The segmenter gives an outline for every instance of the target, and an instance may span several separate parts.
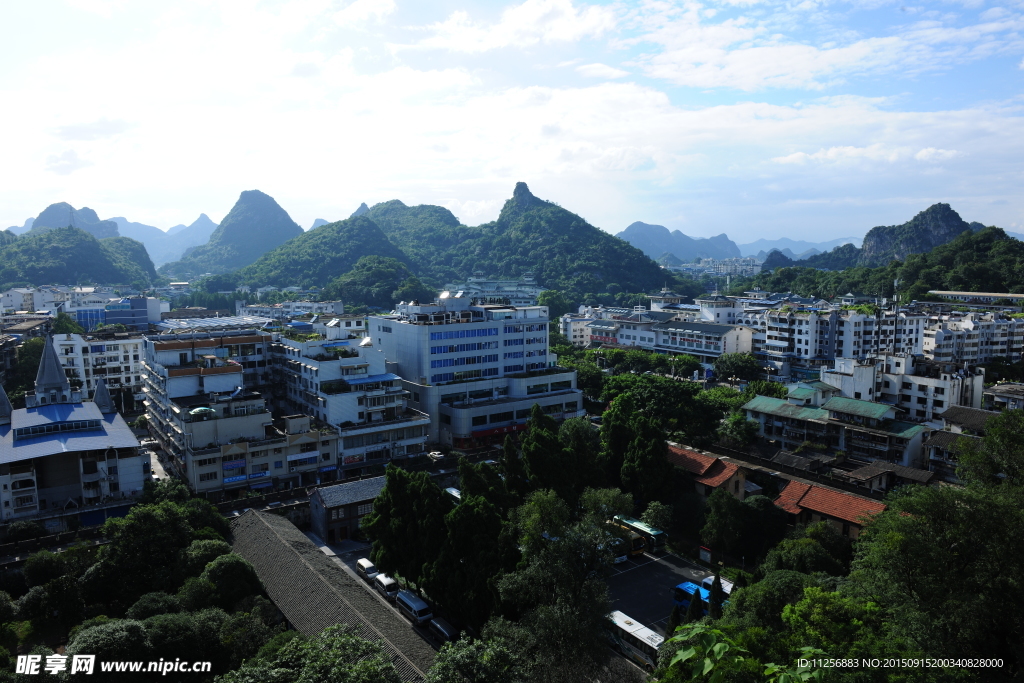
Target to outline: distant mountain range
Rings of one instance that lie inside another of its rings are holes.
[[[648,224],[639,221],[633,223],[617,235],[663,265],[679,265],[692,262],[698,258],[724,259],[745,256],[755,256],[762,260],[774,249],[795,260],[806,258],[848,242],[855,243],[860,241],[856,238],[843,238],[817,243],[782,238],[773,240],[761,239],[751,243],[737,244],[724,233],[710,238],[696,238],[688,236],[678,230],[669,231],[665,226]]]
[[[122,217],[115,217],[108,220],[115,222],[121,235],[135,239],[143,243],[156,266],[179,259],[188,248],[206,243],[218,226],[204,212],[190,225],[178,224],[165,232],[156,227],[129,221]]]
[[[159,273],[176,278],[200,276],[206,273],[225,273],[251,264],[267,252],[289,240],[304,234],[302,229],[272,197],[258,190],[243,191],[232,209],[213,232],[207,243],[189,248],[180,260],[162,265]]]

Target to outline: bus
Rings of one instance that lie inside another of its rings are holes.
[[[625,533],[625,543],[627,543],[628,553],[630,557],[635,556],[642,555],[646,545],[643,537],[639,534],[618,522],[608,522],[620,530]]]
[[[684,582],[674,587],[674,604],[682,610],[688,609],[691,597],[696,590],[699,594],[704,605],[703,615],[707,616],[709,612],[711,594],[710,589],[691,582]],[[723,595],[723,600],[722,607],[728,604]]]
[[[609,625],[608,632],[613,646],[625,656],[640,665],[651,670],[657,667],[658,650],[665,639],[653,631],[643,626],[620,611],[613,611],[608,616]]]
[[[667,539],[667,535],[664,531],[650,526],[638,520],[620,515],[616,515],[614,519],[619,525],[641,536],[645,540],[646,551],[652,554],[659,554],[665,551],[665,546]]]

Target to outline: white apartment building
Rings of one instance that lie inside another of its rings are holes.
[[[368,322],[372,343],[383,350],[392,371],[403,378],[403,385],[411,394],[410,405],[430,415],[430,440],[465,448],[499,443],[506,434],[524,429],[531,407],[535,404],[557,419],[584,415],[582,393],[576,387],[575,371],[557,367],[557,357],[548,350],[549,319],[547,306],[473,305],[469,297],[443,295],[432,304],[400,304],[393,315],[369,317]]]
[[[984,369],[978,367],[962,368],[949,363],[939,363],[909,354],[882,354],[861,359],[847,358],[836,359],[834,368],[822,370],[821,381],[836,387],[844,397],[889,404],[898,408],[913,421],[932,420],[951,406],[981,408],[985,376]]]
[[[1007,357],[1014,361],[1021,360],[1024,343],[1024,318],[1005,318],[995,313],[967,313],[963,314],[950,314],[930,317],[927,329],[923,330],[922,352],[929,359],[960,364],[986,363],[997,357]]]
[[[263,382],[272,341],[271,335],[249,330],[153,336],[145,341],[145,401],[150,432],[173,461],[173,468],[196,492],[215,500],[236,495],[243,489],[285,489],[335,480],[337,475],[338,437],[333,430],[312,430],[308,416],[287,416],[280,427],[275,427],[265,396],[251,388]],[[250,363],[263,365],[246,367]]]
[[[384,352],[375,347],[372,339],[360,336],[363,330],[350,334],[341,327],[324,327],[322,338],[300,341],[279,334],[271,348],[275,392],[283,403],[328,424],[340,434],[339,469],[352,476],[358,475],[365,466],[385,464],[392,459],[408,457],[424,452],[430,425],[430,416],[408,406],[409,391],[403,388],[399,375],[387,372]]]
[[[344,307],[342,301],[287,301],[277,304],[248,304],[242,301],[236,301],[236,316],[250,316],[271,318],[277,320],[286,320],[296,317],[300,317],[308,315],[344,315]]]
[[[110,333],[94,335],[64,334],[53,335],[51,342],[57,353],[68,380],[76,379],[82,381],[82,395],[90,399],[99,380],[104,380],[108,389],[128,391],[133,399],[143,400],[143,375],[144,338],[141,334],[121,333]],[[128,410],[134,406],[124,406]]]
[[[444,288],[451,295],[460,295],[468,298],[477,304],[488,304],[522,306],[536,306],[538,297],[545,290],[536,281],[532,273],[524,273],[520,279],[498,280],[485,278],[482,272],[477,272],[464,283],[447,283]]]

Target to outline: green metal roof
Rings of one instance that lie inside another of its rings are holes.
[[[894,407],[887,404],[874,403],[867,401],[842,397],[833,397],[821,407],[826,410],[845,413],[869,418],[880,419],[885,419],[887,412]]]
[[[800,400],[814,398],[816,393],[813,389],[807,388],[802,388],[798,387],[790,390],[788,393],[788,397]]]
[[[837,387],[822,381],[814,380],[816,381],[808,381],[803,383],[812,388],[817,390],[826,391],[838,391]]]
[[[764,396],[756,396],[741,407],[745,410],[760,412],[777,416],[800,420],[808,420],[822,422],[826,422],[828,418],[828,412],[820,408],[790,404],[787,400]]]

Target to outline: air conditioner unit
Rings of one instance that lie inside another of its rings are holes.
[[[290,466],[289,470],[291,471],[289,472],[294,472],[297,470],[297,466]]]

